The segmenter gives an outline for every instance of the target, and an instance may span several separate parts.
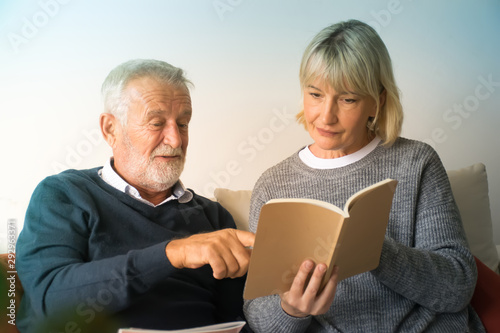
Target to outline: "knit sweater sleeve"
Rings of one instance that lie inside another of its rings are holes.
[[[107,313],[112,313],[127,307],[134,296],[138,295],[177,270],[169,262],[165,253],[166,241],[99,260],[89,260],[89,236],[92,232],[89,222],[89,210],[83,209],[86,193],[56,177],[49,177],[40,183],[34,192],[26,214],[24,226],[17,243],[17,267],[25,293],[24,301],[38,319],[43,320],[60,314],[63,309],[71,309],[72,315],[83,316],[82,312],[91,304],[98,304],[100,310],[104,304]],[[72,186],[71,191],[67,189]]]
[[[428,157],[422,165],[419,179],[418,190],[415,196],[416,206],[414,214],[414,244],[401,244],[392,237],[390,232],[386,235],[379,267],[372,272],[381,283],[406,298],[436,312],[458,312],[467,306],[473,293],[477,276],[477,272],[473,257],[468,247],[459,212],[454,200],[446,172],[438,156],[434,151],[429,149]],[[393,218],[400,219],[397,212],[405,208],[399,206]],[[408,224],[407,221],[399,221],[398,224]]]

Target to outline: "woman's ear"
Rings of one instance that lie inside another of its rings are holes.
[[[379,95],[379,103],[378,110],[377,110],[377,106],[376,104],[374,105],[372,115],[371,113],[370,117],[375,118],[377,117],[377,111],[380,110],[384,105],[386,100],[387,92],[384,88],[383,90]]]
[[[118,128],[117,120],[113,114],[107,113],[102,113],[100,116],[100,127],[103,137],[110,147],[113,149],[115,148],[117,140],[117,134]]]
[[[384,90],[380,93],[379,98],[379,103],[381,109],[383,105],[384,106],[386,101],[387,93],[386,89],[382,89]]]

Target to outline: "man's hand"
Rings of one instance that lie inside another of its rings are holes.
[[[332,275],[321,292],[318,293],[322,279],[326,271],[326,265],[320,263],[314,268],[314,263],[310,260],[306,260],[301,265],[295,277],[290,290],[281,295],[281,305],[284,311],[290,315],[296,317],[304,317],[310,315],[318,315],[326,313],[333,302],[337,285],[338,267],[335,267]],[[307,281],[309,276],[311,276],[308,283]]]
[[[198,268],[207,264],[211,265],[213,272],[213,276],[217,279],[228,278],[226,277],[234,278],[242,276],[247,272],[250,258],[251,250],[248,248],[253,246],[255,237],[254,233],[233,229],[224,229],[215,232],[196,234],[186,238],[173,240],[168,243],[166,247],[166,254],[172,265],[177,268]]]

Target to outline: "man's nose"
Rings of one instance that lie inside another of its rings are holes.
[[[163,138],[164,143],[170,145],[173,149],[181,147],[182,143],[182,138],[177,124],[175,123],[173,124],[169,124],[164,130],[164,140]]]

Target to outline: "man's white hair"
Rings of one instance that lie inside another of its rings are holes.
[[[159,81],[161,83],[171,85],[177,88],[182,87],[187,88],[193,84],[185,77],[183,70],[162,61],[151,59],[134,59],[121,64],[112,70],[108,75],[104,81],[101,90],[104,106],[104,112],[112,114],[120,121],[124,127],[127,123],[127,116],[129,104],[129,98],[122,93],[129,82],[137,78],[149,77]]]

